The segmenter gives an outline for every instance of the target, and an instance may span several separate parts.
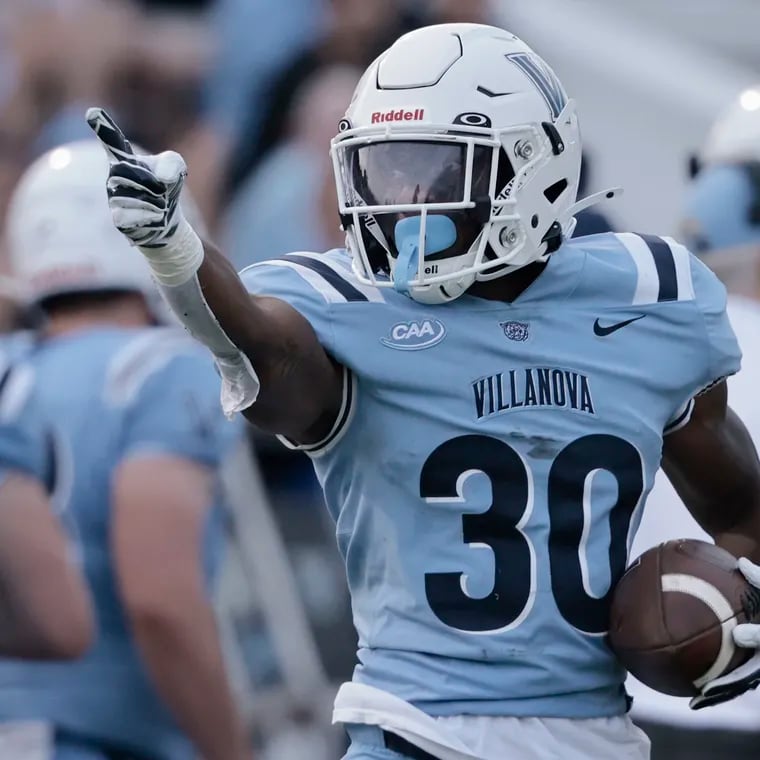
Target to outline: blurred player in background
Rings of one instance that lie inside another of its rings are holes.
[[[95,645],[81,661],[64,665],[41,665],[10,661],[0,662],[0,715],[4,735],[13,735],[14,726],[38,729],[37,758],[160,760],[242,760],[251,756],[225,670],[209,588],[222,536],[215,505],[215,470],[240,429],[226,422],[218,409],[218,379],[209,360],[175,327],[161,327],[162,306],[147,269],[128,249],[123,238],[114,232],[102,190],[108,163],[96,140],[62,146],[39,158],[23,176],[10,203],[7,240],[13,269],[33,304],[41,308],[47,319],[25,361],[32,375],[32,404],[56,432],[54,459],[62,517],[72,537],[94,596],[98,628]],[[25,760],[15,749],[3,755],[3,760]]]
[[[357,669],[336,697],[334,718],[349,730],[351,760],[547,758],[640,760],[649,756],[648,740],[628,719],[622,671],[605,642],[610,591],[625,568],[629,540],[663,454],[668,473],[716,542],[739,557],[760,560],[760,466],[742,423],[728,410],[724,378],[739,369],[740,354],[725,313],[725,290],[712,273],[676,241],[649,236],[605,234],[571,240],[575,213],[606,194],[576,201],[582,147],[574,105],[547,64],[519,39],[496,27],[456,24],[429,27],[402,37],[371,66],[360,82],[331,147],[347,250],[296,254],[252,266],[239,278],[216,248],[200,240],[176,204],[186,170],[178,153],[138,156],[104,111],[92,108],[87,117],[112,158],[107,188],[114,222],[147,258],[174,313],[215,355],[223,380],[222,405],[310,454],[337,527],[338,543],[345,559],[359,644]],[[757,655],[754,670],[706,683],[694,706],[728,700],[757,683]],[[747,640],[760,643],[760,625],[736,627]]]
[[[760,446],[760,405],[756,399],[760,382],[760,90],[760,86],[743,92],[725,113],[717,119],[694,166],[696,173],[688,189],[684,206],[683,238],[721,279],[729,290],[727,311],[743,353],[742,370],[728,380],[733,409],[742,417],[756,446]],[[657,693],[629,676],[626,687],[634,698],[633,715],[644,724],[653,741],[653,760],[709,760],[719,757],[747,760],[757,757],[760,740],[760,693],[754,691],[700,715],[688,709],[688,701]],[[664,540],[686,537],[710,540],[690,514],[665,476],[659,473],[632,548],[632,558]]]
[[[77,570],[68,540],[54,514],[49,495],[57,485],[46,456],[50,432],[41,424],[37,424],[35,410],[29,407],[30,375],[24,369],[7,366],[0,374],[0,656],[41,659],[74,658],[82,655],[93,639],[93,623],[89,595],[82,577]]]

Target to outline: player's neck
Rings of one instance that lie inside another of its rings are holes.
[[[48,316],[44,330],[45,336],[54,337],[97,327],[141,328],[150,326],[153,322],[144,301],[141,297],[129,294],[109,301],[76,304],[76,302],[60,304],[48,310]]]
[[[489,300],[511,302],[518,298],[541,274],[546,267],[546,262],[536,262],[497,279],[475,283],[467,291],[469,295]]]

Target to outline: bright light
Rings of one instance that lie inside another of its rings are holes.
[[[760,92],[756,89],[748,89],[743,92],[740,97],[740,104],[743,109],[749,111],[755,111],[760,109]]]
[[[49,158],[50,167],[55,170],[61,170],[67,167],[71,162],[72,158],[70,149],[65,148],[59,148],[52,151]]]

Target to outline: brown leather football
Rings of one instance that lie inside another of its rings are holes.
[[[611,646],[624,666],[643,683],[662,693],[678,696],[695,696],[707,681],[733,670],[749,658],[754,650],[737,648],[730,633],[737,623],[760,621],[760,592],[749,584],[737,568],[737,559],[726,551],[712,544],[696,540],[680,539],[664,543],[647,551],[635,560],[618,583],[613,596],[609,638]]]

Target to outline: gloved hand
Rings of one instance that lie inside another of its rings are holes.
[[[171,286],[183,283],[195,274],[203,258],[203,248],[200,239],[184,217],[180,203],[180,197],[187,172],[184,158],[172,150],[155,155],[136,155],[127,139],[111,117],[101,108],[90,108],[87,113],[87,121],[104,147],[111,163],[107,183],[108,201],[115,226],[145,255],[158,281],[162,284]]]
[[[745,623],[737,625],[731,632],[736,646],[754,649],[755,653],[748,661],[731,672],[710,681],[702,687],[701,694],[691,699],[689,706],[695,710],[721,703],[732,699],[749,690],[756,688],[760,683],[760,624]],[[741,558],[738,562],[738,568],[752,586],[760,590],[760,567],[746,558]]]
[[[222,407],[228,417],[255,403],[260,387],[259,379],[248,358],[228,337],[205,299],[198,275],[205,256],[203,243],[184,216],[180,203],[180,196],[187,172],[185,162],[179,154],[170,150],[157,155],[136,155],[123,133],[102,108],[89,108],[86,119],[106,150],[110,163],[107,185],[108,202],[115,225],[146,258],[164,298],[179,320],[194,337],[209,348],[214,356],[222,378]]]

